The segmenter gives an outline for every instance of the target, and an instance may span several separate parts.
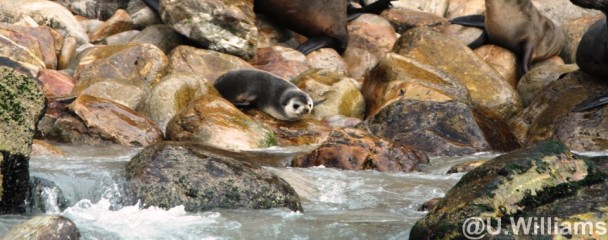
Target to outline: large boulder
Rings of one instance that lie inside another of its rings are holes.
[[[216,208],[246,208],[263,209],[279,207],[285,207],[295,211],[303,211],[298,195],[294,189],[285,181],[277,176],[255,165],[229,157],[223,157],[210,152],[208,147],[200,144],[180,142],[163,142],[146,148],[132,158],[126,167],[128,183],[135,195],[133,200],[141,200],[145,206],[156,206],[169,209],[176,206],[183,205],[186,211],[195,212],[210,210]]]
[[[253,11],[253,1],[243,0],[210,0],[206,1],[188,0],[182,1],[160,0],[161,7],[160,14],[164,22],[183,35],[196,42],[213,50],[231,54],[247,59],[251,59],[255,54],[257,43],[257,29],[255,23],[255,15]]]
[[[363,130],[350,128],[345,128],[332,131],[329,135],[329,138],[317,149],[311,153],[299,156],[294,159],[292,163],[292,167],[310,167],[324,165],[322,166],[331,167],[349,170],[367,170],[371,169],[386,172],[408,172],[417,170],[418,163],[429,163],[428,157],[425,154],[406,145],[385,139],[379,138]]]
[[[55,31],[45,26],[35,27],[26,27],[10,24],[0,23],[0,35],[1,35],[22,46],[30,52],[36,54],[38,58],[44,62],[46,68],[55,69],[58,62],[57,57],[63,41],[62,37]],[[17,51],[17,49],[12,49],[13,51]],[[2,53],[6,55],[6,52]]]
[[[169,55],[169,63],[168,72],[169,74],[173,73],[189,75],[196,75],[206,80],[211,84],[218,78],[225,73],[231,70],[244,69],[253,69],[254,67],[249,63],[238,57],[214,51],[199,49],[188,46],[177,46]]]
[[[486,140],[484,134],[475,121],[473,113],[470,107],[463,103],[454,101],[442,102],[436,102],[401,99],[389,104],[376,114],[371,116],[362,125],[375,135],[390,139],[400,143],[409,145],[431,156],[450,155],[464,155],[491,149]]]
[[[2,236],[2,240],[22,239],[41,240],[73,240],[80,239],[81,235],[79,230],[71,220],[62,216],[56,215],[49,215],[45,216],[38,216],[31,219],[10,229],[9,231]]]
[[[545,213],[534,213],[540,209],[550,206],[559,211],[571,205],[556,205],[552,203],[576,194],[581,188],[596,184],[604,181],[605,173],[600,172],[590,161],[575,156],[561,143],[554,141],[547,141],[536,145],[505,154],[487,162],[466,174],[426,216],[417,222],[411,231],[410,239],[463,239],[467,236],[476,238],[487,232],[476,235],[465,235],[463,225],[468,218],[480,219],[495,222],[500,221],[504,224],[503,229],[508,229],[509,219],[517,219],[521,217],[546,217]],[[495,239],[512,239],[507,236],[499,237],[494,235]],[[580,202],[576,205],[587,205]],[[504,235],[514,235],[508,232]],[[491,239],[491,235],[486,238]]]
[[[25,202],[29,187],[29,159],[33,138],[36,131],[36,126],[44,111],[45,105],[45,98],[40,83],[34,78],[19,72],[14,69],[18,64],[9,60],[0,61],[0,163],[1,167],[0,172],[0,214],[13,213],[21,213],[25,211]]]
[[[91,19],[95,19],[106,20],[110,18],[117,10],[127,8],[130,1],[118,0],[106,0],[102,1],[92,0],[52,0],[64,6],[76,14]]]

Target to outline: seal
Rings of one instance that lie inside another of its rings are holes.
[[[294,31],[309,38],[296,49],[305,54],[307,54],[320,48],[329,47],[334,49],[341,54],[345,51],[348,43],[348,39],[347,22],[354,19],[363,13],[378,13],[392,6],[390,2],[395,0],[380,0],[368,5],[364,5],[362,0],[358,2],[364,7],[359,8],[353,7],[349,0],[334,0],[330,1],[324,0],[256,0],[254,3],[254,11],[266,16],[279,25]]]
[[[244,108],[249,107],[255,107],[280,120],[291,121],[295,121],[300,119],[306,114],[311,112],[315,104],[310,96],[288,81],[270,73],[264,71],[251,69],[230,70],[215,81],[214,85],[221,95],[236,106]]]
[[[518,57],[518,71],[520,76],[528,72],[532,62],[547,59],[560,53],[565,43],[565,35],[562,29],[557,26],[553,21],[545,16],[532,4],[530,0],[485,0],[486,10],[485,17],[476,17],[466,16],[453,19],[451,23],[477,27],[484,26],[489,42],[513,51]],[[485,22],[481,25],[478,21],[480,20]]]
[[[600,79],[608,80],[608,28],[606,18],[599,20],[590,26],[583,36],[577,48],[576,57],[576,62],[581,71]],[[604,91],[597,94],[593,95],[575,107],[572,111],[579,112],[584,111],[607,104],[608,102],[608,92]],[[608,0],[569,0],[574,4],[580,7],[594,9],[602,11],[608,17]]]

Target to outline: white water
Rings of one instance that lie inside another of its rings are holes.
[[[491,158],[492,154],[479,154],[462,158],[442,158],[432,159],[432,164],[423,168],[422,172],[410,173],[382,173],[374,171],[346,171],[321,167],[304,169],[296,168],[267,168],[291,184],[299,194],[303,204],[304,212],[292,212],[286,209],[254,210],[218,210],[202,213],[187,213],[182,206],[167,210],[153,207],[143,209],[138,206],[120,206],[115,203],[120,197],[120,187],[124,180],[124,165],[141,149],[113,146],[100,148],[63,146],[69,157],[38,157],[30,160],[31,175],[53,181],[62,189],[71,207],[59,213],[76,223],[84,239],[407,239],[411,228],[417,220],[427,213],[416,210],[421,204],[430,199],[443,196],[460,178],[462,174],[446,175],[448,168],[455,163]],[[0,217],[0,236],[11,227],[31,217],[5,215]],[[49,191],[48,204],[53,204],[53,192]],[[59,210],[50,210],[49,214]]]

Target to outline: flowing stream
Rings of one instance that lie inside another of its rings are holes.
[[[116,146],[99,147],[61,146],[67,157],[33,157],[30,162],[31,176],[51,180],[62,190],[69,207],[61,212],[57,203],[57,189],[47,188],[43,193],[47,208],[47,214],[59,214],[69,218],[76,223],[84,239],[408,239],[410,229],[418,219],[427,214],[416,210],[427,200],[442,196],[461,178],[463,174],[445,174],[453,164],[480,159],[490,159],[497,154],[482,153],[460,158],[435,158],[418,173],[382,173],[374,171],[347,171],[321,167],[301,169],[297,168],[266,168],[290,183],[298,193],[302,201],[304,212],[293,212],[286,209],[252,210],[247,209],[231,210],[220,209],[202,213],[187,213],[182,206],[167,210],[153,207],[143,208],[139,206],[120,206],[117,202],[121,194],[121,185],[125,182],[124,165],[141,149]],[[32,215],[0,215],[0,236],[13,226],[29,219]]]

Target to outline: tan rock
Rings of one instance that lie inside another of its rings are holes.
[[[70,63],[75,56],[76,55],[77,43],[75,38],[71,37],[70,37],[65,38],[65,39],[58,57],[58,64],[57,69],[59,70],[66,69],[70,64]]]
[[[507,49],[501,47],[496,45],[484,45],[474,50],[475,53],[484,60],[498,72],[506,82],[514,88],[516,87],[518,81],[517,76],[517,71],[516,58],[515,54]]]
[[[469,172],[474,169],[489,161],[489,159],[482,159],[480,160],[469,161],[467,162],[461,163],[454,165],[448,170],[447,174],[461,173],[465,173]]]
[[[22,26],[0,23],[0,33],[6,37],[23,46],[36,55],[45,63],[45,68],[54,69],[57,67],[57,52],[55,38],[49,27],[22,27]]]
[[[218,77],[231,70],[244,69],[253,69],[254,67],[242,59],[234,56],[214,51],[205,50],[187,46],[177,46],[169,55],[169,67],[168,73],[173,73],[191,75],[196,75],[208,80],[211,85]]]
[[[27,221],[12,228],[1,238],[2,240],[19,239],[44,240],[72,240],[81,239],[80,231],[72,221],[65,217],[57,215],[47,215],[43,216],[37,216]]]
[[[521,100],[513,87],[506,83],[498,73],[493,68],[480,58],[465,45],[459,41],[446,35],[423,28],[417,28],[409,31],[402,35],[395,47],[395,52],[402,55],[435,67],[453,76],[466,86],[469,91],[473,102],[493,111],[506,120],[522,109]]]
[[[32,152],[30,156],[34,157],[47,156],[65,156],[65,152],[62,150],[53,145],[47,141],[34,139],[33,141],[32,148]]]
[[[412,28],[417,27],[429,27],[435,30],[440,30],[449,24],[448,20],[435,14],[402,8],[391,8],[383,12],[381,16],[387,19],[392,25],[397,33],[402,33]]]
[[[42,82],[44,93],[47,98],[51,98],[64,97],[70,95],[75,85],[75,80],[70,76],[56,70],[42,69],[38,74],[37,78]]]
[[[574,64],[568,65],[552,65],[544,66],[533,68],[527,74],[523,76],[517,87],[517,91],[521,97],[523,104],[527,107],[542,91],[546,90],[546,86],[553,82],[558,80],[563,77],[568,73],[578,70],[578,66]]]
[[[411,0],[398,0],[391,3],[396,8],[407,8],[415,10],[419,10],[425,12],[434,14],[439,16],[443,16],[447,9],[450,0],[429,0],[425,1]]]
[[[228,101],[220,97],[212,95],[204,95],[191,103],[171,119],[167,127],[167,138],[174,141],[194,141],[220,148],[236,150],[246,150],[263,148],[273,146],[277,144],[276,136],[270,131],[254,120],[240,111]]]
[[[119,144],[131,146],[147,146],[162,141],[163,137],[162,131],[150,120],[141,114],[134,111],[124,106],[106,99],[98,98],[86,95],[81,95],[70,105],[70,109],[79,117],[81,118],[88,128],[93,128],[100,132],[103,137],[109,138]]]
[[[249,63],[258,69],[272,73],[284,79],[291,79],[299,75],[310,68],[308,61],[305,55],[295,49],[277,46],[266,48],[258,48],[256,55]]]
[[[274,133],[280,146],[296,146],[320,144],[327,139],[328,136],[331,129],[321,122],[313,118],[304,118],[297,121],[284,121],[278,120],[259,110],[253,108],[246,111],[246,113],[258,122],[264,125],[267,129],[271,129]]]
[[[325,69],[344,75],[348,75],[348,66],[342,57],[338,54],[336,50],[329,48],[321,48],[306,55],[311,68]]]
[[[583,35],[591,25],[599,20],[604,19],[605,15],[601,13],[597,13],[595,14],[581,17],[565,23],[562,27],[565,33],[565,43],[560,55],[566,63],[575,63],[576,57],[576,51],[579,45],[581,39]]]
[[[448,19],[452,19],[457,17],[464,16],[479,14],[483,14],[485,11],[485,0],[449,0],[449,4],[445,16]]]
[[[118,9],[111,18],[104,22],[96,31],[89,35],[90,42],[96,42],[100,41],[105,38],[112,35],[134,29],[133,21],[129,15],[125,10]]]

